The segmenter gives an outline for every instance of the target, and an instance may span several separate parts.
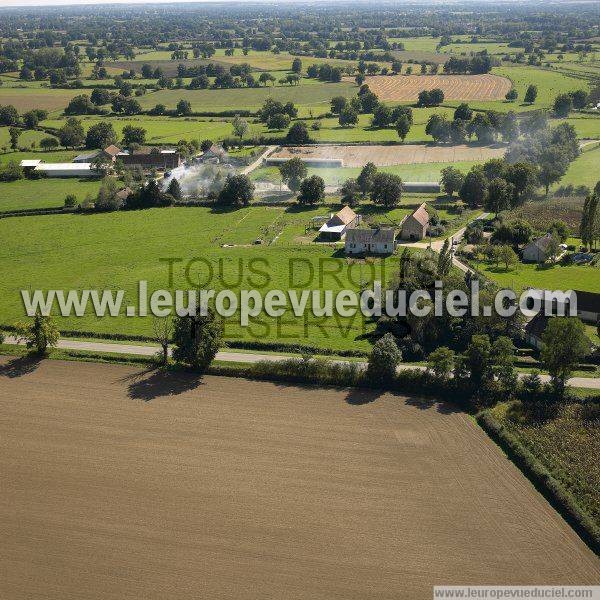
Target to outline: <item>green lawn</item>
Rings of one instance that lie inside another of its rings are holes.
[[[535,264],[519,264],[513,269],[506,272],[503,266],[498,267],[485,263],[479,263],[478,267],[485,276],[497,282],[502,286],[512,288],[519,292],[528,287],[556,290],[567,290],[572,289],[600,293],[600,269],[596,267],[575,265],[571,266],[562,266],[558,265],[550,266],[539,266]]]
[[[25,209],[32,209],[62,207],[67,194],[74,194],[81,203],[88,194],[95,196],[100,186],[100,181],[96,180],[69,178],[70,179],[47,178],[39,180],[29,180],[25,179],[12,182],[0,183],[0,212]]]
[[[125,289],[127,303],[136,300],[138,280],[146,279],[150,290],[169,287],[167,266],[161,259],[172,257],[183,260],[174,267],[174,288],[191,289],[200,283],[217,289],[228,288],[290,289],[319,288],[336,290],[348,287],[358,288],[361,279],[389,278],[379,270],[387,264],[392,270],[394,259],[344,268],[348,264],[344,258],[333,258],[335,249],[327,245],[298,245],[296,235],[302,235],[313,214],[328,214],[330,208],[311,209],[251,207],[231,212],[214,212],[208,208],[175,208],[103,214],[23,217],[0,220],[0,233],[5,242],[0,252],[0,312],[2,323],[11,323],[24,316],[19,289]],[[250,330],[242,328],[233,317],[227,320],[226,335],[234,339],[254,337],[262,340],[316,344],[337,349],[368,348],[369,344],[363,337],[363,319],[335,318],[320,320],[310,315],[305,324],[302,319],[285,314],[278,328],[276,319],[261,315],[261,322]],[[152,320],[148,318],[106,317],[100,320],[89,314],[83,317],[59,318],[60,328],[138,334],[152,333]],[[210,259],[213,272],[213,282],[205,283],[208,268],[199,263],[191,264],[188,281],[185,276],[185,268],[191,259]],[[251,245],[256,238],[268,239],[282,228],[282,237],[270,246]],[[325,271],[341,271],[319,277],[321,262]],[[224,248],[222,244],[246,244],[242,247]],[[266,261],[249,265],[251,259]]]
[[[600,114],[578,113],[573,113],[566,119],[554,120],[550,121],[552,126],[562,122],[566,122],[572,125],[575,129],[579,138],[592,139],[600,139]]]

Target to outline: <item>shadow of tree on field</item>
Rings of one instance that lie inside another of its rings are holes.
[[[128,397],[132,399],[141,400],[146,402],[161,398],[172,396],[176,396],[195,389],[202,383],[202,378],[201,374],[185,372],[169,372],[153,369],[148,369],[134,374],[125,379],[130,381],[128,388]]]
[[[387,392],[385,390],[375,389],[353,388],[348,391],[345,399],[347,404],[358,406],[371,403]]]
[[[465,411],[458,406],[446,400],[441,400],[434,398],[428,398],[409,396],[405,401],[408,406],[412,406],[422,410],[436,409],[440,414],[451,414],[463,412]]]
[[[15,357],[5,364],[0,365],[0,376],[4,377],[13,378],[22,377],[35,371],[44,357],[37,354],[28,354],[23,356]]]

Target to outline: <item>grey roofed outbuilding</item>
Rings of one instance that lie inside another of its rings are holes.
[[[86,163],[91,162],[98,156],[99,152],[97,149],[96,151],[86,152],[88,153],[83,153],[75,157],[72,161],[72,162],[77,163]]]
[[[395,232],[393,228],[365,229],[349,229],[346,236],[347,243],[357,243],[361,244],[368,243],[380,243],[384,244],[389,243],[393,243],[395,238]]]

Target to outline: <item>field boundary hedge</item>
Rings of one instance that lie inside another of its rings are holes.
[[[72,209],[61,207],[55,207],[57,208],[21,209],[17,209],[9,211],[0,211],[0,218],[4,218],[24,216],[31,216],[48,215],[70,213],[75,213],[76,209]]]
[[[536,488],[593,551],[600,556],[600,530],[588,513],[581,508],[574,497],[550,472],[539,460],[520,440],[493,417],[487,409],[477,415],[477,422],[488,435],[493,440],[502,448],[509,458],[532,483]]]

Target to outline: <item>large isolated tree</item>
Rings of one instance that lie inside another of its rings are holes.
[[[448,166],[441,170],[441,185],[448,196],[452,196],[455,192],[459,191],[463,183],[465,176],[462,172],[453,166]]]
[[[184,364],[201,371],[205,371],[213,361],[222,343],[222,329],[221,324],[212,309],[208,308],[205,315],[175,317],[173,327],[173,340],[174,346],[172,356],[175,361]]]
[[[218,197],[219,203],[232,206],[247,206],[251,201],[253,197],[255,186],[247,175],[240,174],[227,177],[225,184]]]
[[[357,178],[357,183],[363,196],[366,196],[371,190],[374,178],[377,173],[377,168],[373,162],[369,162],[365,164]]]
[[[305,162],[297,156],[279,165],[279,169],[283,183],[286,183],[291,191],[297,192],[300,187],[300,182],[307,176],[307,168]]]
[[[324,200],[325,194],[325,184],[323,179],[316,175],[306,178],[301,182],[299,195],[298,196],[298,202],[302,204],[315,204]]]
[[[86,135],[85,144],[88,149],[103,149],[117,142],[117,136],[111,122],[102,121],[90,127]]]
[[[368,376],[376,382],[388,382],[394,379],[396,372],[398,366],[402,360],[402,353],[396,342],[394,337],[391,333],[387,333],[374,344],[368,363]]]
[[[556,390],[562,396],[567,382],[573,371],[590,350],[590,341],[586,335],[583,323],[577,317],[556,317],[549,320],[546,329],[542,335],[542,344],[541,358],[551,377]]]
[[[375,175],[370,194],[370,198],[375,204],[379,204],[388,207],[396,206],[400,201],[403,190],[403,184],[402,179],[398,176],[393,174],[380,172]]]

